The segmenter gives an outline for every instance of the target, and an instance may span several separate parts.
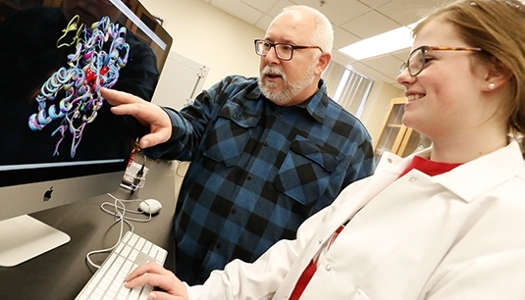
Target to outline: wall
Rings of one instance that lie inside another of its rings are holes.
[[[211,68],[202,88],[206,89],[227,75],[232,74],[239,74],[247,76],[258,76],[259,64],[259,57],[255,54],[253,46],[253,39],[263,37],[265,32],[226,13],[201,0],[140,0],[152,14],[163,19],[166,30],[172,35],[174,42],[171,50]],[[391,98],[402,96],[402,90],[389,84],[377,81],[374,84],[361,119],[374,139],[378,138],[381,126]]]
[[[265,32],[242,21],[200,0],[140,0],[150,13],[164,20],[164,26],[173,38],[172,50],[210,68],[208,75],[202,87],[206,89],[227,75],[234,74],[239,74],[247,76],[257,76],[259,68],[259,57],[254,53],[253,39],[263,37]]]

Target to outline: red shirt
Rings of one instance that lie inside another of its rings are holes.
[[[432,161],[422,157],[418,156],[414,156],[413,160],[411,162],[400,175],[399,177],[403,176],[411,170],[416,169],[430,176],[435,176],[447,172],[462,164],[460,163],[449,163]]]

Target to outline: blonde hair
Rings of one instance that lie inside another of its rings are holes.
[[[511,75],[509,81],[512,98],[502,104],[507,114],[507,124],[509,133],[519,138],[525,134],[525,33],[525,7],[523,3],[517,0],[458,0],[436,10],[416,26],[413,31],[414,36],[429,22],[436,19],[447,22],[453,25],[458,33],[469,46],[482,48],[483,52],[474,53],[474,57],[483,63],[489,64],[495,61],[501,65],[495,66],[505,68]],[[525,149],[525,139],[520,139],[522,148]]]

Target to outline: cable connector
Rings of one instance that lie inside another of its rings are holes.
[[[143,162],[140,168],[137,172],[133,179],[131,190],[131,192],[129,193],[133,194],[139,187],[143,179],[144,174],[145,170],[145,166],[146,160],[145,155],[143,158]]]
[[[134,178],[133,184],[137,186],[139,185],[144,174],[144,172],[145,164],[142,164],[141,167]]]

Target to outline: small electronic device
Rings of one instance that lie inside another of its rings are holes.
[[[147,200],[143,200],[139,205],[139,208],[143,213],[148,214],[154,215],[158,213],[159,213],[162,208],[162,204],[159,200],[153,199],[145,199]]]
[[[146,300],[149,292],[154,288],[149,285],[140,286],[130,290],[124,286],[124,280],[128,274],[132,271],[139,265],[150,261],[154,261],[161,265],[163,265],[167,256],[167,251],[138,235],[128,230],[121,240],[104,261],[98,270],[97,270],[74,300],[103,299],[109,300],[118,299],[123,299]]]
[[[146,180],[146,176],[149,170],[145,165],[145,160],[147,159],[143,156],[143,162],[140,164],[134,161],[129,165],[122,179],[121,187],[125,189],[130,191],[130,194],[132,194],[138,189],[142,188],[144,185]]]
[[[134,94],[146,100],[151,100],[173,39],[138,0],[115,0],[88,2],[77,0],[40,1],[38,6],[35,1],[1,0],[0,21],[0,113],[0,167],[0,266],[12,267],[69,241],[70,236],[26,215],[32,213],[100,195],[119,189],[136,138],[139,134],[136,120],[129,116],[117,116],[111,113],[110,106],[99,93],[101,87],[112,88]]]

